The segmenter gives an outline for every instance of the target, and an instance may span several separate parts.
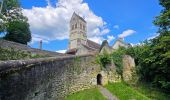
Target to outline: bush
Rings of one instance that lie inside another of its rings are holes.
[[[103,70],[104,67],[105,69],[107,64],[111,64],[111,56],[106,52],[105,52],[101,55],[97,55],[96,61],[99,65],[100,63],[100,65]]]

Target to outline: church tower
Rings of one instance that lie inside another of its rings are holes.
[[[70,21],[70,27],[69,42],[69,49],[75,49],[77,48],[82,44],[86,45],[87,41],[87,34],[86,36],[87,30],[87,25],[85,20],[74,12]]]

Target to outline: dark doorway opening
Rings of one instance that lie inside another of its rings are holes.
[[[102,85],[102,76],[103,75],[99,74],[97,76],[97,85]]]

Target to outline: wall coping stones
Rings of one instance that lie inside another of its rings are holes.
[[[36,65],[39,65],[51,62],[65,60],[69,60],[70,58],[70,60],[77,57],[83,57],[96,56],[93,54],[85,54],[87,55],[82,55],[78,56],[72,55],[66,56],[52,57],[40,58],[25,60],[17,60],[1,61],[0,64],[0,77],[4,75],[5,74],[11,73],[24,69],[31,68]]]

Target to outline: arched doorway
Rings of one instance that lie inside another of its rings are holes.
[[[102,76],[103,75],[99,74],[97,76],[97,85],[102,85]]]

